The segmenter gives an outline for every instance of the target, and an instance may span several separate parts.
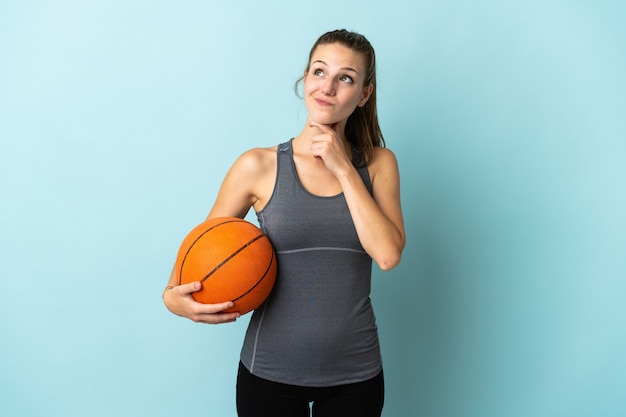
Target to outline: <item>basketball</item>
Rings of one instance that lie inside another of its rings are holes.
[[[259,307],[271,292],[275,281],[277,268],[275,252],[268,238],[258,227],[247,221],[236,217],[221,217],[208,220],[193,228],[184,239],[179,249],[175,265],[180,285],[200,280],[203,289],[191,294],[199,303],[212,304],[232,301],[235,306],[223,312],[238,312],[243,315]]]

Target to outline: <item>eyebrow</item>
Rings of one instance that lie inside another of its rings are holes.
[[[359,72],[355,69],[351,67],[344,67],[340,69],[342,70],[346,70],[354,72],[357,74],[359,74]],[[328,66],[328,64],[322,60],[317,60],[313,62],[313,64],[320,63],[326,66]]]

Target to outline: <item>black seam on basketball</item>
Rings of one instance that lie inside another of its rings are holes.
[[[240,247],[226,258],[212,270],[203,278],[199,281],[204,283],[207,279],[235,256],[242,251],[247,247],[259,239],[265,236],[264,234],[260,234]]]
[[[257,282],[254,286],[253,286],[247,291],[243,294],[231,301],[233,301],[234,302],[242,298],[248,294],[252,291],[264,280],[273,264],[274,260],[274,251],[272,251],[272,256],[266,270],[262,276]]]
[[[186,259],[189,253],[196,243],[207,233],[217,227],[230,223],[244,222],[244,220],[239,219],[234,219],[232,220],[228,220],[212,226],[208,229],[204,231],[189,245],[181,263],[179,272],[178,277],[179,275],[179,286],[182,282],[182,276],[183,268]],[[202,282],[207,278],[205,277]]]

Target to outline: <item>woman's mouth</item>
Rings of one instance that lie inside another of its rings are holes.
[[[326,101],[321,99],[315,99],[316,103],[321,106],[323,107],[327,107],[332,106],[332,103]]]

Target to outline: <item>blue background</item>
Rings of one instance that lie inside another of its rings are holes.
[[[304,68],[310,46],[323,31],[343,27],[364,33],[376,48],[379,61],[379,112],[388,145],[399,157],[408,240],[402,264],[391,272],[374,271],[373,299],[380,328],[387,383],[386,416],[471,417],[626,416],[626,100],[625,7],[622,1],[333,1],[303,2],[110,0],[105,2],[4,0],[0,5],[0,181],[2,200],[0,223],[0,414],[8,416],[233,416],[237,358],[248,316],[233,325],[202,326],[169,314],[160,301],[180,241],[208,212],[226,170],[240,153],[253,146],[270,146],[299,133],[307,113],[292,87]]]

